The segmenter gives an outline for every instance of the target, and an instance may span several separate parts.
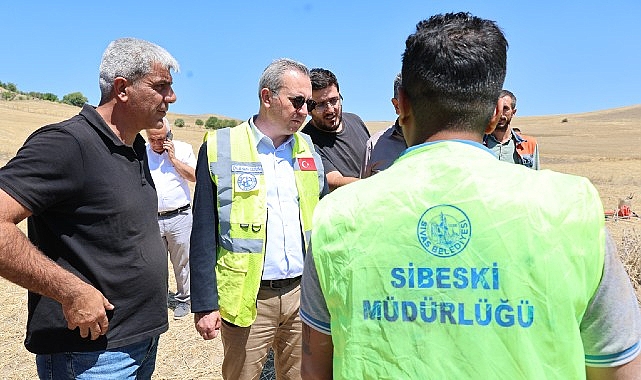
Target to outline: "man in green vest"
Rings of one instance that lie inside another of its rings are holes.
[[[483,133],[491,133],[500,117],[503,103],[498,96],[506,74],[507,41],[496,23],[463,13],[434,16],[417,24],[416,32],[407,38],[402,67],[402,86],[399,92],[399,123],[409,147],[392,166],[379,174],[335,191],[321,201],[314,212],[313,251],[307,254],[302,286],[301,315],[304,324],[302,374],[305,379],[638,379],[641,372],[641,313],[633,290],[604,226],[602,206],[597,192],[588,179],[544,170],[537,171],[497,160],[482,143]]]
[[[306,106],[310,101],[312,91],[308,68],[301,63],[288,59],[279,59],[270,64],[261,75],[258,93],[260,108],[258,114],[238,126],[208,132],[199,153],[196,174],[190,254],[191,288],[191,305],[197,331],[205,339],[213,339],[221,332],[224,354],[222,373],[225,379],[258,379],[270,348],[274,351],[276,373],[279,379],[300,379],[302,325],[299,315],[300,285],[305,253],[310,241],[312,212],[321,194],[327,191],[320,157],[315,151],[309,136],[297,132],[309,113]]]

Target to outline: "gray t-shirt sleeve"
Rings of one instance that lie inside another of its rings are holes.
[[[320,285],[313,257],[311,244],[305,258],[304,269],[301,284],[300,316],[302,321],[312,328],[327,335],[331,335],[330,322],[330,315]]]
[[[612,367],[621,365],[631,361],[641,352],[641,314],[638,302],[628,276],[619,259],[616,250],[616,246],[608,232],[606,240],[606,247],[603,276],[598,289],[591,301],[581,322],[580,327],[585,353],[586,366],[597,367]]]

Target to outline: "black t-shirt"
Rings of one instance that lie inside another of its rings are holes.
[[[324,168],[325,174],[333,171],[337,171],[345,177],[359,177],[361,164],[365,154],[367,140],[369,139],[369,131],[359,116],[349,113],[342,113],[343,129],[338,133],[322,131],[312,125],[310,120],[300,132],[308,134],[311,138],[317,151],[321,157]]]
[[[31,135],[13,159],[0,169],[0,187],[34,214],[28,218],[28,238],[53,261],[95,287],[116,307],[113,311],[108,311],[109,332],[95,341],[80,337],[79,330],[69,331],[60,303],[29,291],[27,332],[25,342],[26,349],[34,353],[50,353],[74,351],[94,351],[125,346],[160,334],[168,329],[167,312],[167,255],[157,226],[157,197],[146,161],[145,142],[139,134],[132,147],[124,145],[92,107],[85,105],[80,114],[66,121],[41,128]]]

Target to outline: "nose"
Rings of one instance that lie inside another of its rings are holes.
[[[177,97],[172,87],[169,87],[169,91],[167,95],[165,97],[165,102],[168,103],[174,103],[177,99]]]

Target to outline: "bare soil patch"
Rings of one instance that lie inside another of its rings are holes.
[[[598,189],[606,209],[616,209],[619,199],[633,194],[632,209],[641,215],[641,139],[641,105],[610,110],[580,114],[557,115],[534,117],[515,117],[513,125],[538,139],[542,168],[588,177]],[[168,311],[170,330],[161,337],[154,379],[219,379],[222,360],[222,346],[219,339],[204,341],[196,332],[191,317],[173,321],[171,295]],[[33,356],[24,349],[23,343],[26,320],[26,291],[0,278],[0,292],[2,299],[0,306],[0,333],[2,344],[0,351],[0,378],[7,379],[37,378]],[[30,133],[41,126],[63,120],[78,113],[77,107],[37,100],[21,101],[0,101],[0,165],[4,165],[16,152]],[[627,265],[627,269],[635,281],[641,281],[640,267],[641,221],[637,218],[611,218],[606,222]],[[197,117],[205,121],[210,115],[183,115],[169,114],[172,123],[178,117],[186,121],[186,127],[174,129],[175,139],[191,143],[196,153],[201,144],[205,129],[194,125]],[[372,133],[391,125],[392,121],[366,122]],[[170,273],[170,290],[175,291],[175,281]],[[641,289],[637,289],[637,294],[641,300]],[[24,221],[20,226],[25,229]]]

